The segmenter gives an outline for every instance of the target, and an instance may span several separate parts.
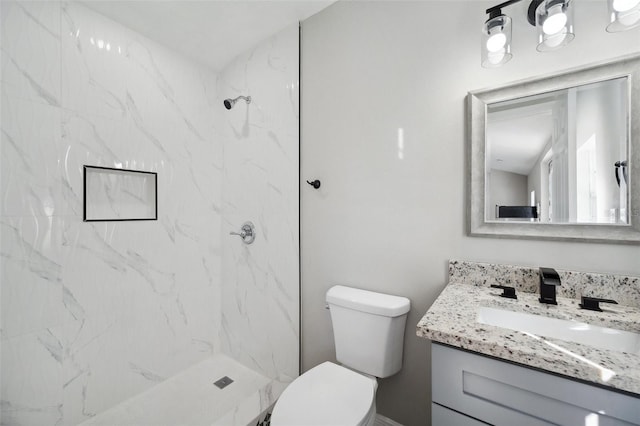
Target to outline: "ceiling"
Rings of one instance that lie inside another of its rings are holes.
[[[85,0],[81,2],[95,11],[104,15],[163,45],[180,52],[185,56],[202,64],[215,71],[219,71],[235,57],[288,26],[305,19],[332,4],[335,0],[260,0],[254,1],[240,0]]]
[[[487,145],[488,166],[492,169],[501,170],[527,176],[544,152],[545,147],[550,144],[553,133],[553,97],[545,94],[541,99],[529,99],[527,103],[521,99],[516,100],[519,104],[509,106],[497,111],[489,111],[487,126]]]
[[[535,114],[524,114],[518,117],[512,117],[508,120],[497,120],[489,121],[487,125],[487,133],[489,137],[489,168],[528,176],[541,155],[546,145],[550,144],[553,133],[553,118],[551,108],[546,111],[541,111]]]

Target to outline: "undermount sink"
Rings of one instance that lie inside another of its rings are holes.
[[[583,344],[593,347],[622,352],[640,354],[640,334],[632,332],[603,327],[577,321],[552,318],[544,316],[487,307],[479,307],[476,322],[539,336]]]

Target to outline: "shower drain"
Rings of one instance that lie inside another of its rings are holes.
[[[229,384],[233,383],[233,380],[230,378],[226,376],[225,376],[213,383],[219,388],[222,389],[229,385]]]

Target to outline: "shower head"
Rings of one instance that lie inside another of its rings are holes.
[[[233,107],[238,100],[241,99],[245,100],[248,105],[251,101],[251,96],[246,96],[248,97],[243,96],[239,96],[234,99],[225,99],[224,102],[224,106],[229,110]]]

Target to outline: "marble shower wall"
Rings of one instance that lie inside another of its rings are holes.
[[[78,4],[53,1],[1,1],[1,177],[0,181],[1,327],[1,424],[74,425],[219,351],[221,252],[222,213],[223,148],[216,118],[220,116],[215,75],[171,51]],[[82,223],[82,164],[153,171],[158,173],[158,221]]]
[[[217,90],[220,106],[223,99],[240,95],[250,95],[253,101],[248,105],[241,100],[230,111],[224,110],[225,123],[221,130],[224,134],[223,220],[222,315],[221,343],[224,351],[241,362],[274,380],[274,394],[278,392],[299,373],[299,148],[299,98],[298,25],[293,25],[236,59],[221,72]],[[247,219],[255,223],[257,236],[252,245],[244,245],[237,236],[228,236],[229,231],[237,231]]]

